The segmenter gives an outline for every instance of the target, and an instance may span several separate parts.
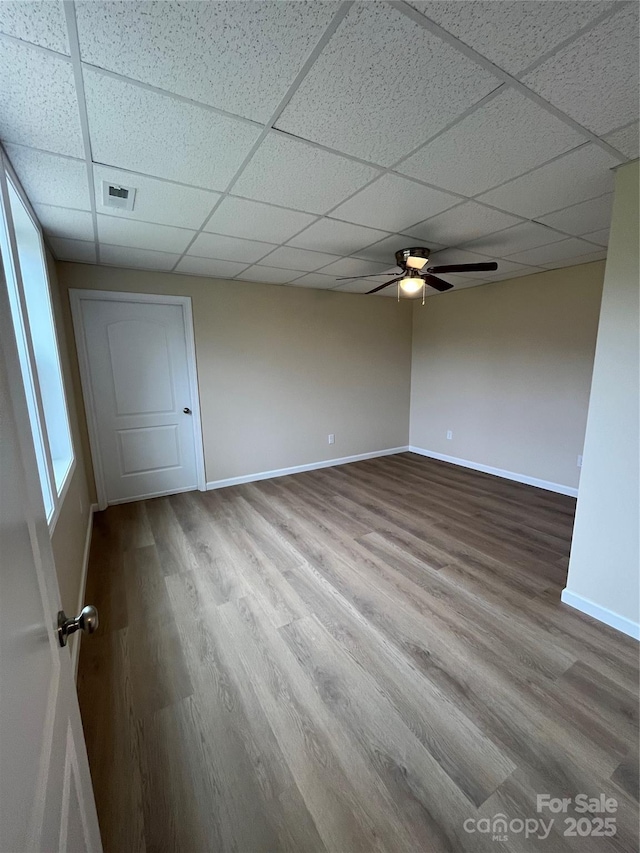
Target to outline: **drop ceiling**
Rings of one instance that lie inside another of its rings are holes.
[[[410,244],[430,246],[434,263],[498,260],[499,272],[447,277],[459,288],[605,258],[615,167],[638,156],[638,3],[558,0],[483,2],[256,2],[45,2],[0,2],[0,138],[58,259],[359,293],[385,279],[339,282],[338,276],[377,274],[393,268],[393,252]],[[136,188],[133,211],[104,207],[103,182]]]

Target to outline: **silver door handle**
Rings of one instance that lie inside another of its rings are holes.
[[[89,605],[84,607],[79,615],[74,618],[68,618],[63,610],[59,611],[58,616],[58,625],[57,629],[60,647],[66,646],[68,637],[78,630],[82,630],[88,634],[93,634],[97,629],[99,625],[98,610],[93,606]]]
[[[192,414],[192,412],[190,408],[186,407],[183,409],[183,413],[188,414]]]

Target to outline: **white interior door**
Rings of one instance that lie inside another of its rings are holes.
[[[40,486],[5,284],[0,266],[0,704],[0,853],[22,853],[26,851],[57,851],[73,853],[100,853],[101,845],[82,727],[68,648],[60,648],[56,636],[57,616],[60,605],[58,586]]]
[[[85,401],[92,440],[100,505],[124,502],[204,487],[201,438],[189,298],[74,290],[71,297]]]

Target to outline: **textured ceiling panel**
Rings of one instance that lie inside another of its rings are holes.
[[[639,124],[637,121],[610,134],[605,137],[606,141],[608,142],[630,159],[635,159],[639,156]]]
[[[153,224],[98,214],[98,237],[100,242],[120,246],[125,246],[164,252],[183,253],[196,232],[171,226]]]
[[[314,213],[325,213],[379,174],[377,170],[273,132],[263,142],[233,188],[234,194]]]
[[[410,0],[410,4],[469,46],[508,72],[516,75],[549,51],[592,21],[615,4],[607,2],[571,2],[567,0],[508,0],[481,2],[429,2],[425,0]]]
[[[205,226],[205,230],[220,234],[225,234],[279,244],[284,242],[314,221],[315,215],[293,211],[239,198],[226,197]]]
[[[598,231],[588,233],[583,235],[584,239],[590,242],[599,244],[602,246],[607,246],[609,241],[610,231],[609,227]]]
[[[143,249],[100,244],[100,259],[101,263],[129,268],[139,268],[166,271],[171,270],[181,255]]]
[[[30,0],[20,0],[16,2],[9,0],[3,0],[0,4],[0,32],[4,33],[28,42],[62,53],[68,54],[69,50],[66,27],[62,3],[55,0],[41,0],[37,2]]]
[[[221,278],[225,279],[232,278],[246,269],[247,264],[243,263],[214,259],[195,257],[186,255],[182,258],[176,268],[175,272],[187,274],[207,276]]]
[[[606,133],[638,117],[639,86],[638,69],[638,2],[631,3],[567,46],[524,77],[523,82],[551,103],[592,131],[599,134]]]
[[[597,248],[593,245],[577,238],[573,237],[554,243],[511,255],[508,260],[516,262],[537,265],[548,263],[575,257],[580,255],[593,253]]]
[[[324,275],[320,273],[309,273],[299,278],[297,278],[291,282],[291,286],[298,287],[316,288],[323,289],[334,289],[336,286],[336,282],[333,276]]]
[[[314,271],[336,260],[336,256],[326,253],[304,250],[285,246],[277,249],[267,257],[263,259],[262,264],[268,266],[307,271]]]
[[[470,201],[455,207],[424,222],[410,228],[409,232],[417,238],[427,241],[429,247],[439,244],[445,246],[453,246],[508,227],[517,224],[520,220],[513,216]]]
[[[264,0],[257,2],[98,2],[76,2],[79,39],[83,61],[117,72],[123,75],[258,121],[267,122],[338,9],[338,2],[295,3]]]
[[[498,86],[499,81],[453,48],[398,11],[381,2],[372,1],[354,5],[277,121],[277,127],[299,136],[382,165],[390,165],[441,129],[462,112]]]
[[[48,241],[56,257],[60,260],[64,260],[85,263],[96,263],[96,250],[94,242],[88,242],[76,239],[71,239],[55,237],[49,237]]]
[[[539,221],[552,228],[556,228],[571,235],[580,236],[589,232],[608,228],[610,224],[613,199],[613,192],[572,206],[548,215],[540,217]]]
[[[285,284],[296,278],[299,278],[303,273],[299,270],[293,270],[257,265],[250,267],[240,274],[238,278],[244,280],[280,284]]]
[[[246,264],[259,260],[275,248],[274,244],[243,239],[228,236],[205,233],[200,233],[190,248],[188,253],[195,256],[242,262]]]
[[[418,184],[396,175],[387,174],[338,207],[333,213],[338,218],[359,224],[392,232],[404,232],[412,225],[449,208],[458,203],[459,199],[447,193]]]
[[[370,260],[355,258],[343,258],[332,263],[322,269],[323,274],[336,277],[374,275],[385,272],[391,267],[395,266],[395,259],[392,257],[389,261],[379,263]]]
[[[93,241],[94,239],[93,218],[91,212],[75,210],[47,205],[34,205],[37,217],[45,232],[49,235],[57,237]]]
[[[583,136],[515,90],[505,88],[495,97],[398,166],[397,171],[464,195],[475,195],[523,173],[584,142]]]
[[[84,75],[93,158],[98,162],[211,189],[225,189],[227,185],[259,136],[259,128],[245,122],[220,116],[208,109],[183,102],[113,78],[85,68]]]
[[[387,232],[368,228],[327,218],[323,218],[312,225],[296,237],[289,241],[289,244],[295,247],[327,252],[336,255],[351,255],[357,247],[369,245],[385,237]]]
[[[86,167],[84,162],[19,146],[7,145],[6,149],[10,160],[32,204],[38,203],[56,205],[84,210],[91,210]]]
[[[613,174],[610,170],[619,163],[616,159],[595,145],[589,144],[560,157],[556,160],[481,196],[482,201],[528,218],[536,218],[575,203],[605,194],[613,190]]]
[[[72,67],[69,62],[28,46],[0,41],[0,139],[7,141],[30,146],[68,155],[82,157],[84,153]]]
[[[565,239],[565,235],[559,233],[549,228],[534,222],[525,222],[507,229],[464,244],[463,249],[483,254],[493,258],[499,258],[503,257]]]
[[[580,254],[579,256],[542,263],[540,266],[546,269],[560,268],[599,261],[605,259],[607,255],[606,249],[589,254]]]
[[[94,176],[97,211],[102,214],[194,229],[198,230],[220,197],[219,193],[180,185],[103,166],[94,166]],[[102,185],[104,181],[113,184],[134,188],[136,193],[133,211],[107,207],[103,203],[103,189]]]

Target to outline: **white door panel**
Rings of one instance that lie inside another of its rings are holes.
[[[98,456],[106,503],[115,503],[197,488],[199,484],[198,444],[200,440],[198,410],[190,364],[188,325],[184,302],[170,296],[166,302],[132,294],[108,294],[104,297],[91,291],[72,291],[75,331],[80,350],[86,404],[92,411],[94,453]]]
[[[60,600],[21,375],[4,280],[0,266],[0,730],[0,852],[33,851],[99,853],[101,845],[69,650],[58,645],[56,629]],[[65,795],[66,766],[74,766],[73,798]]]

